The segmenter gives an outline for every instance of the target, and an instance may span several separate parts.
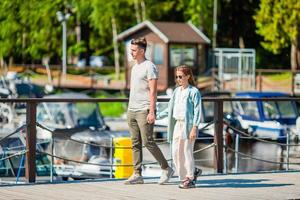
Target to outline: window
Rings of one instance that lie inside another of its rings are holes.
[[[148,59],[152,61],[153,61],[152,57],[153,53],[153,48],[154,50],[153,46],[154,46],[152,42],[149,42],[148,41],[146,50],[145,55],[146,59]]]
[[[278,110],[274,101],[265,101],[267,102],[263,102],[263,109],[265,117],[271,119],[278,119],[280,116]]]
[[[223,104],[223,110],[224,114],[228,115],[226,114],[232,114],[233,112],[232,103],[227,101],[226,100]]]
[[[245,115],[255,120],[259,120],[260,118],[257,106],[257,103],[255,102],[240,102],[240,104],[243,110],[241,114],[244,115]]]
[[[130,50],[131,44],[131,40],[129,40],[125,42],[126,49],[127,55],[127,60],[129,63],[133,61],[133,59],[131,53],[131,48]]]
[[[210,122],[214,120],[214,102],[209,102],[205,101],[207,102],[203,102],[203,106],[204,106],[203,112],[205,116],[204,117],[204,122]],[[229,114],[230,116],[233,112],[233,110],[231,102],[229,102],[225,101],[223,105],[223,113],[227,115]],[[220,97],[222,97],[221,95]]]
[[[154,64],[158,65],[162,65],[163,63],[163,46],[160,44],[154,44],[153,60]]]
[[[171,45],[170,48],[170,59],[171,67],[176,67],[180,65],[185,64],[189,66],[195,66],[196,64],[196,46],[192,45]]]
[[[281,102],[277,102],[282,118],[296,118],[297,116],[297,114],[294,108],[294,104],[293,106],[292,102],[287,101],[283,101]]]
[[[73,120],[79,124],[76,125],[81,126],[86,126],[99,127],[103,126],[101,122],[100,121],[97,111],[98,108],[96,103],[87,103],[79,102],[77,103],[69,104],[69,110],[73,110],[73,115],[74,113],[77,118],[77,119]]]
[[[213,102],[209,102],[205,101],[207,102],[203,102],[203,107],[204,107],[203,111],[204,117],[204,122],[208,122],[207,123],[212,121],[214,117],[214,104]]]

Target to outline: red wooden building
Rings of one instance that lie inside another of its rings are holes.
[[[158,91],[165,91],[168,87],[172,87],[175,85],[174,80],[174,70],[176,66],[183,64],[190,66],[193,70],[195,76],[199,75],[200,73],[204,71],[206,66],[207,50],[210,40],[197,28],[193,24],[189,23],[163,22],[155,22],[145,21],[123,32],[118,35],[118,41],[124,41],[126,47],[125,50],[125,57],[124,62],[126,69],[126,88],[129,89],[130,76],[131,68],[134,64],[130,52],[130,43],[133,38],[142,37],[146,37],[148,44],[146,54],[146,58],[155,63],[159,70]]]

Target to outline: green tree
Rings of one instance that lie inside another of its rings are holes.
[[[190,0],[184,8],[184,15],[186,20],[190,21],[196,26],[200,28],[203,32],[207,33],[210,38],[212,38],[213,10],[213,0]]]
[[[103,54],[113,57],[114,48],[113,41],[113,27],[116,27],[116,32],[121,32],[135,25],[139,22],[144,20],[157,21],[162,21],[185,22],[190,21],[198,27],[211,38],[212,36],[212,22],[213,0],[119,0],[108,1],[104,0],[30,0],[26,1],[16,0],[0,0],[0,62],[3,56],[7,62],[9,57],[12,64],[13,59],[17,62],[27,63],[40,62],[44,57],[49,58],[56,63],[60,60],[62,40],[62,27],[56,16],[56,11],[70,12],[71,16],[68,22],[68,31],[67,36],[69,57],[72,53],[73,58],[80,56],[88,59],[92,54],[97,55]],[[261,38],[255,34],[255,22],[253,18],[254,12],[258,7],[259,0],[230,0],[222,1],[218,0],[218,31],[217,38],[218,46],[256,48],[259,52],[267,52],[258,45]],[[297,38],[300,35],[295,36],[295,27],[299,27],[299,2],[296,0],[288,0],[283,3],[276,3],[281,1],[277,0],[267,1],[265,0],[261,3],[268,2],[274,2],[279,5],[280,9],[267,5],[271,8],[266,11],[262,11],[262,15],[273,16],[273,11],[282,18],[266,18],[256,23],[260,24],[261,30],[264,34],[265,41],[264,46],[273,43],[273,40],[266,39],[270,35],[274,35],[275,41],[286,45],[279,45],[280,48],[271,47],[272,51],[278,51],[282,48],[294,42],[292,46],[295,49],[300,48],[296,44],[299,40],[292,40],[292,36]],[[293,11],[286,14],[283,10],[290,6]],[[265,57],[262,53],[258,62],[263,62]],[[276,21],[276,26],[268,25]],[[290,24],[291,30],[285,27]],[[292,4],[288,4],[285,2],[296,2]],[[277,28],[277,32],[270,28]],[[287,22],[283,27],[283,22]]]
[[[47,0],[42,1],[36,0],[26,1],[16,0],[18,1],[2,0],[0,3],[0,56],[13,58],[20,60],[24,63],[35,59],[40,60],[44,57],[49,57],[58,53],[59,49],[60,25],[56,18],[56,11],[60,9],[63,4],[63,0],[53,0],[55,1]]]
[[[167,21],[180,22],[184,22],[184,14],[183,9],[185,9],[185,5],[187,5],[187,0],[167,0],[163,1],[157,0],[149,0],[147,1],[146,2],[146,18],[150,20],[157,21]]]
[[[116,22],[118,31],[122,31],[130,27],[135,24],[135,19],[134,10],[133,6],[128,2],[132,0],[117,0],[113,1],[99,0],[94,0],[91,2],[93,9],[90,17],[92,26],[99,34],[100,38],[98,38],[100,46],[109,46],[113,49],[112,42],[112,29],[111,20],[113,16],[116,20]]]
[[[123,28],[127,26],[127,22],[133,22],[132,12],[132,8],[128,0],[122,0],[110,1],[108,2],[104,0],[94,0],[92,4],[94,8],[93,12],[91,16],[92,22],[94,27],[98,30],[103,42],[105,46],[109,46],[114,49],[114,51],[116,79],[119,79],[120,75],[119,56],[119,51],[117,41],[117,36],[118,30],[123,30]],[[137,2],[132,2],[135,3]]]
[[[95,30],[91,25],[91,15],[93,11],[93,8],[90,2],[91,1],[79,0],[72,0],[70,4],[71,10],[73,17],[73,19],[69,25],[72,30],[74,31],[70,31],[68,36],[69,40],[69,52],[73,52],[68,56],[80,56],[80,58],[85,58],[87,62],[88,65],[89,63],[89,58],[92,53],[93,49],[97,46],[97,40],[93,39],[98,36],[92,33],[96,31]]]
[[[254,18],[256,22],[257,32],[259,35],[263,36],[264,40],[261,44],[266,49],[276,54],[280,53],[280,50],[286,47],[291,46],[291,66],[292,70],[299,69],[300,67],[300,0],[262,0],[256,14]]]
[[[39,60],[44,57],[50,57],[54,55],[61,54],[61,48],[59,48],[61,44],[60,40],[61,36],[61,27],[60,23],[57,19],[56,15],[56,11],[60,10],[63,4],[63,0],[54,0],[56,1],[48,0],[41,1],[39,0],[31,0],[29,4],[25,9],[29,10],[27,16],[22,16],[23,21],[28,24],[29,30],[29,34],[27,38],[28,44],[25,50],[30,54],[32,59],[37,59]]]
[[[9,57],[11,62],[12,62],[13,56],[21,56],[22,52],[23,34],[22,29],[23,31],[23,26],[20,21],[19,10],[19,6],[22,1],[20,0],[12,1],[2,0],[4,1],[0,1],[0,57]]]

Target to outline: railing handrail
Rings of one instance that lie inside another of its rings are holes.
[[[0,98],[0,102],[10,102],[8,103],[17,102],[32,102],[36,103],[51,102],[55,103],[60,102],[104,102],[102,103],[109,102],[128,102],[130,98],[76,98],[26,98]],[[209,101],[215,102],[218,101],[300,101],[300,97],[271,97],[255,98],[235,97],[203,97],[202,99],[204,102]],[[159,98],[158,97],[157,102],[167,102],[171,99],[169,98]]]

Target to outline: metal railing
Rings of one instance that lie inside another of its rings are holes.
[[[109,171],[110,178],[113,178],[113,167],[133,167],[133,164],[115,164],[114,165],[112,152],[116,149],[132,149],[132,147],[126,146],[114,146],[114,138],[111,138],[110,144],[112,144],[109,146],[105,145],[101,145],[87,142],[79,141],[71,138],[67,139],[78,144],[89,145],[104,148],[108,148],[110,149],[110,153],[109,157],[110,163],[106,164],[102,164],[92,163],[81,161],[70,159],[69,159],[65,157],[54,155],[53,150],[54,144],[53,135],[55,135],[55,132],[49,128],[37,122],[37,126],[51,133],[52,135],[51,145],[52,145],[51,149],[51,153],[44,152],[40,151],[36,151],[39,153],[44,154],[51,157],[51,163],[50,170],[51,168],[50,175],[50,181],[53,182],[53,164],[54,166],[53,158],[57,158],[62,160],[65,161],[82,164],[83,164],[106,167],[110,167],[110,173]],[[215,144],[213,143],[205,147],[194,151],[194,154],[204,151],[210,148],[215,146]],[[158,164],[158,160],[154,162],[149,162],[141,164],[144,166],[154,164]],[[199,130],[204,130],[209,126],[213,124],[213,122],[207,124]],[[170,144],[169,143],[168,141],[165,142],[159,142],[158,145],[166,144]],[[210,139],[213,137],[209,137],[205,138],[198,138],[198,140],[205,139]],[[171,155],[171,159],[167,159],[167,161],[173,161],[172,157],[172,153]],[[144,144],[141,148],[145,148]]]
[[[73,162],[75,161],[67,158],[55,156],[52,151],[51,154],[37,150],[36,134],[36,130],[37,126],[41,128],[47,129],[49,131],[53,131],[42,125],[37,123],[36,118],[36,109],[38,103],[49,102],[97,102],[95,103],[104,102],[128,102],[128,98],[113,98],[101,99],[97,98],[83,99],[40,99],[35,98],[31,99],[0,99],[0,102],[21,102],[26,103],[26,125],[22,126],[22,128],[26,128],[26,150],[21,153],[26,153],[25,174],[26,178],[28,182],[36,182],[36,153],[44,153],[49,155],[52,159],[52,166],[53,164],[53,158],[55,157]],[[252,157],[244,154],[238,151],[238,149],[233,149],[224,143],[223,133],[224,129],[223,114],[223,103],[226,101],[300,101],[300,98],[251,98],[253,99],[245,98],[212,98],[207,97],[202,100],[205,101],[210,101],[214,102],[214,120],[206,126],[202,128],[205,128],[213,123],[214,123],[214,134],[213,138],[214,142],[199,150],[197,150],[193,153],[197,153],[208,149],[214,147],[214,168],[217,173],[222,173],[226,172],[226,154],[224,150],[225,148],[233,152],[237,155],[240,155],[265,162],[269,162],[262,159]],[[290,164],[288,157],[286,162],[276,162],[282,164],[287,164],[287,171],[288,169],[288,164]],[[104,165],[111,167],[111,173],[112,171],[112,167],[121,165],[114,165],[112,161],[108,165]],[[246,134],[248,133],[243,133],[239,130],[235,130],[235,127],[229,127],[233,129],[238,133],[242,134]],[[158,99],[159,102],[164,102],[168,101],[168,99]],[[97,145],[97,144],[84,143],[82,144],[91,145]],[[287,148],[291,146],[291,144],[284,144]],[[110,148],[116,148],[112,145],[110,146],[104,146]],[[262,142],[262,139],[250,137],[254,139],[258,139]],[[151,163],[144,163],[147,164],[152,164],[157,162]],[[272,142],[267,140],[263,142]],[[74,142],[80,142],[75,140],[74,140]],[[126,166],[132,166],[130,165],[123,165]],[[97,163],[92,165],[98,165]],[[295,164],[300,164],[298,163],[292,163]],[[112,155],[109,156],[112,158]],[[53,170],[51,173],[53,174]],[[123,147],[116,147],[121,148]]]
[[[234,169],[236,174],[238,172],[238,168],[239,156],[241,156],[255,160],[267,163],[277,164],[282,165],[286,165],[286,171],[289,171],[289,165],[300,165],[300,162],[290,162],[290,147],[300,147],[300,144],[290,144],[290,132],[288,131],[285,133],[288,135],[278,137],[278,139],[286,139],[286,143],[276,142],[268,140],[270,138],[263,138],[251,135],[238,129],[235,127],[231,126],[228,122],[224,121],[224,125],[228,126],[228,127],[236,133],[235,144],[235,149],[232,148],[227,145],[226,144],[224,152],[227,149],[235,153],[235,162]],[[286,149],[286,158],[285,156],[286,161],[284,162],[280,162],[268,160],[248,155],[241,152],[239,150],[240,139],[249,139],[267,144],[277,145],[281,147],[285,147]]]

